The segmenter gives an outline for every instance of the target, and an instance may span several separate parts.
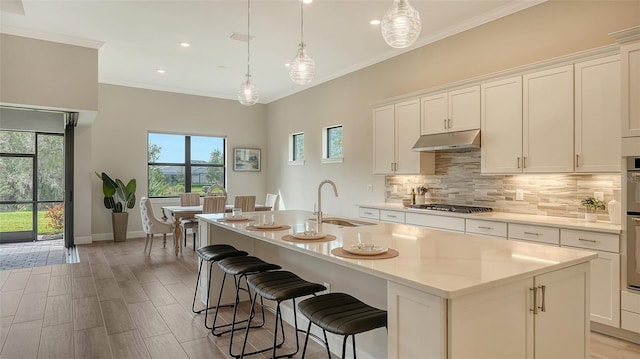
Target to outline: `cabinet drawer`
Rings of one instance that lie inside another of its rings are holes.
[[[633,332],[640,333],[640,314],[630,312],[623,310],[621,312],[621,328]]]
[[[604,251],[616,253],[619,253],[619,235],[611,234],[565,229],[561,229],[561,246],[569,246],[594,250]]]
[[[445,216],[433,215],[414,213],[406,213],[406,224],[416,225],[456,231],[464,232],[465,222],[464,218],[449,217]]]
[[[621,291],[621,306],[622,310],[636,313],[640,315],[640,294],[631,293],[626,291]]]
[[[481,234],[502,237],[507,238],[507,224],[503,222],[487,221],[484,220],[466,219],[466,232],[469,233]]]
[[[508,224],[509,239],[514,239],[531,241],[555,245],[560,245],[559,234],[559,229],[555,228],[529,225],[513,224]]]
[[[396,211],[384,210],[380,210],[380,219],[381,221],[385,221],[399,223],[405,223],[405,214],[404,212]]]
[[[369,219],[378,220],[380,219],[380,210],[378,209],[368,208],[364,207],[360,207],[359,210],[359,217],[361,218],[365,218]]]

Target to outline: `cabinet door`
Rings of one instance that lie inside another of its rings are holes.
[[[448,327],[450,348],[449,353],[449,358],[484,358],[488,359],[501,358],[518,359],[533,358],[533,331],[532,296],[530,289],[533,285],[533,280],[528,278],[449,300],[449,318]]]
[[[523,75],[523,171],[534,173],[548,173],[573,172],[574,165],[573,154],[574,150],[573,85],[573,66],[569,66]]]
[[[379,107],[373,109],[373,174],[386,174],[393,173],[394,160],[395,156],[395,136],[394,105]]]
[[[619,172],[621,168],[621,136],[617,124],[620,117],[620,64],[618,55],[575,64],[575,172]]]
[[[448,122],[447,131],[460,131],[480,128],[480,86],[474,86],[472,87],[449,92],[449,99],[448,103],[449,107],[449,116],[450,122]]]
[[[522,173],[522,76],[507,79],[481,85],[482,98],[481,109],[481,172],[489,174],[498,173]]]
[[[537,294],[537,302],[538,312],[534,317],[534,325],[535,335],[534,342],[536,359],[557,358],[588,358],[589,312],[589,262],[537,276],[534,283],[538,289]],[[544,293],[540,288],[545,286]]]
[[[448,124],[448,93],[443,93],[421,98],[421,123],[420,130],[421,134],[430,134],[446,132]]]
[[[621,60],[622,106],[622,137],[636,137],[640,136],[640,42],[627,45],[621,47]]]
[[[591,287],[590,292],[591,306],[591,320],[600,323],[618,328],[620,327],[620,254],[604,252],[598,252],[598,258],[591,261]]]
[[[420,135],[420,99],[415,99],[395,104],[395,160],[396,164],[395,169],[395,174],[420,174],[420,152],[415,152],[411,150],[418,139]]]

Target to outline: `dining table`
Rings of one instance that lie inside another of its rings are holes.
[[[175,224],[174,235],[175,240],[174,245],[175,255],[177,256],[181,250],[182,230],[181,221],[182,219],[195,218],[195,215],[203,213],[203,205],[197,206],[161,206],[164,219],[172,218]],[[271,206],[260,204],[255,204],[255,211],[271,211]],[[225,212],[230,213],[233,211],[234,205],[228,203],[225,207]]]

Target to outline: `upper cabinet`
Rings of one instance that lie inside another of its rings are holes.
[[[621,124],[622,144],[621,146],[622,156],[640,156],[640,26],[616,32],[610,35],[620,44],[620,60],[621,64],[620,68],[621,92]]]
[[[616,55],[575,64],[575,172],[619,172],[621,168],[621,142],[619,121],[620,117],[620,65],[619,56]]]
[[[481,167],[482,173],[490,174],[495,173],[505,174],[514,173],[522,173],[522,76],[511,78],[481,85],[481,96],[482,100],[481,107]]]
[[[420,135],[420,99],[414,99],[394,104],[373,108],[373,174],[426,174],[430,172],[427,166],[433,167],[433,154],[425,154],[411,150]]]
[[[420,134],[429,134],[476,129],[480,128],[480,86],[473,86],[468,88],[442,93],[421,98],[421,111],[422,117],[420,123]]]
[[[546,173],[573,172],[574,163],[573,158],[574,113],[573,108],[573,66],[570,65],[552,69],[523,75],[523,151],[522,166],[524,172]]]

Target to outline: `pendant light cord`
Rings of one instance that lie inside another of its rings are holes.
[[[304,5],[304,1],[302,0],[300,0],[301,8],[301,43],[304,47],[304,13],[303,9]]]
[[[250,4],[250,0],[248,0],[247,22],[247,77],[251,76],[250,75],[250,43],[251,39],[250,32],[250,11],[251,7]]]

